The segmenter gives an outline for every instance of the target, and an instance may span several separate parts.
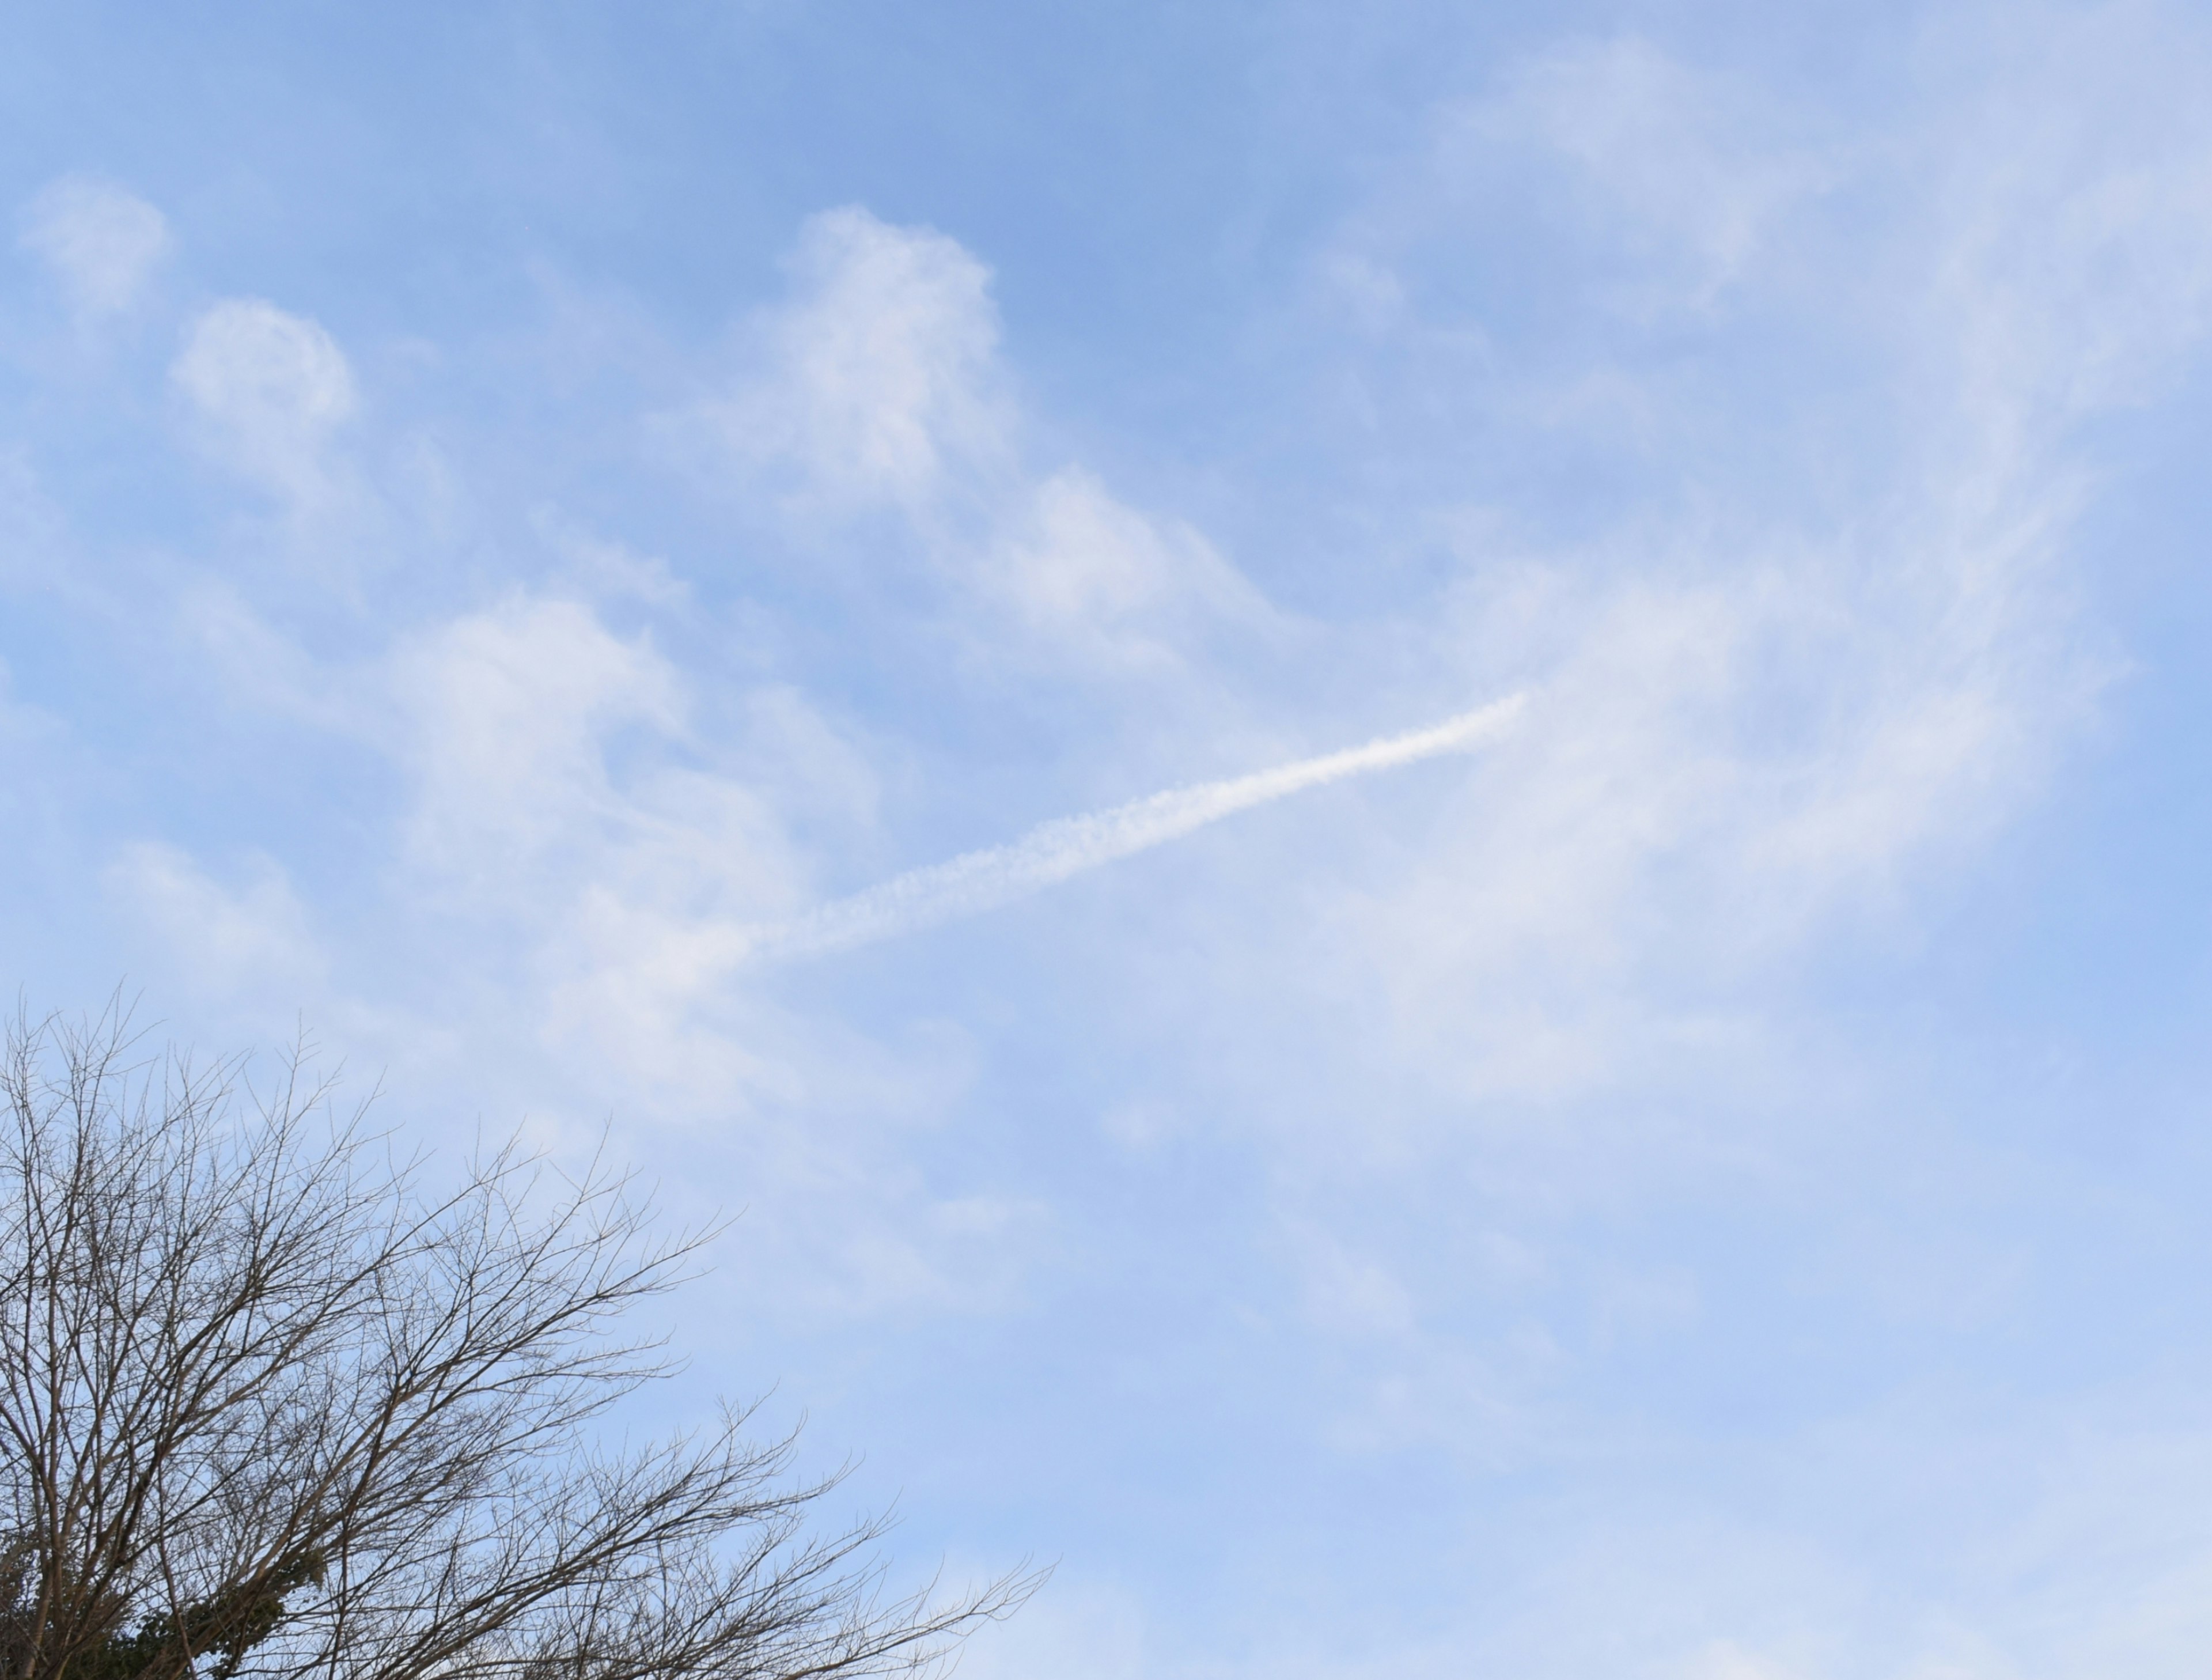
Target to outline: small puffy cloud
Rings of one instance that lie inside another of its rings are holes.
[[[728,393],[698,406],[684,423],[719,466],[785,490],[785,506],[817,533],[822,526],[890,514],[904,520],[915,553],[993,658],[1050,660],[1059,669],[1158,667],[1209,619],[1260,624],[1270,615],[1258,593],[1194,529],[1130,507],[1079,465],[1039,473],[1024,460],[1027,424],[999,350],[1000,324],[987,267],[955,240],[930,228],[891,227],[857,207],[817,214],[803,227],[790,265],[793,297],[752,323],[753,368]],[[884,564],[884,544],[871,541],[871,564]]]
[[[137,301],[171,243],[167,221],[155,206],[113,183],[89,176],[69,174],[52,183],[32,199],[23,212],[19,245],[46,265],[74,310],[84,317],[122,313]]]
[[[230,299],[212,306],[195,320],[171,372],[173,382],[190,404],[212,452],[233,468],[270,490],[300,500],[313,499],[330,482],[324,451],[331,435],[356,408],[355,383],[345,355],[321,326],[258,299]]]
[[[741,460],[792,476],[799,498],[851,510],[885,502],[916,510],[927,505],[956,475],[997,467],[1009,452],[1011,422],[996,362],[998,325],[987,268],[955,240],[932,229],[891,227],[856,206],[817,214],[805,224],[790,262],[794,300],[757,324],[769,369],[766,379],[705,411],[713,427]]]
[[[580,603],[516,595],[489,609],[448,622],[401,648],[390,673],[395,696],[413,725],[410,756],[420,777],[420,796],[411,831],[411,849],[419,861],[471,878],[511,877],[513,867],[608,813],[615,805],[605,761],[605,737],[623,726],[638,725],[665,735],[681,727],[682,703],[676,673],[647,642],[617,638]]]
[[[1167,649],[1146,633],[1174,628],[1195,610],[1256,621],[1268,611],[1255,590],[1196,530],[1179,521],[1155,520],[1118,500],[1089,472],[1069,467],[1037,483],[1022,512],[1010,518],[1001,539],[974,563],[969,576],[974,587],[1002,604],[1033,630],[1089,641],[1100,657],[1111,660],[1161,657]]]

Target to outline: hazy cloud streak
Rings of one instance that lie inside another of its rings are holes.
[[[1522,710],[1526,697],[1516,694],[1430,727],[1239,777],[1165,791],[1109,810],[1049,821],[1007,845],[981,849],[908,873],[823,907],[792,922],[759,930],[748,940],[747,959],[769,959],[833,953],[920,930],[1010,903],[1091,869],[1182,837],[1227,816],[1311,788],[1485,745],[1505,732]]]

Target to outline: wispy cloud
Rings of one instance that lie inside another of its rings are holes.
[[[50,184],[26,206],[21,215],[18,245],[46,265],[76,315],[86,320],[122,313],[137,302],[171,244],[167,222],[157,209],[113,183],[85,175],[67,175]]]
[[[1221,819],[1311,788],[1485,745],[1504,733],[1522,712],[1526,696],[1516,694],[1432,726],[1246,776],[1165,791],[1105,811],[1049,821],[1009,844],[979,850],[908,873],[817,910],[797,921],[757,932],[748,941],[746,958],[771,959],[838,952],[915,931],[1008,904],[1089,870],[1194,832]]]
[[[1002,346],[990,267],[957,241],[927,227],[897,227],[853,205],[809,218],[791,260],[792,297],[745,322],[743,371],[722,393],[667,418],[664,438],[707,468],[712,482],[757,500],[767,491],[807,535],[803,550],[816,566],[840,527],[867,532],[858,560],[874,577],[910,563],[956,621],[967,621],[968,655],[993,666],[1048,665],[1057,675],[1158,674],[1192,658],[1211,631],[1266,632],[1278,617],[1255,587],[1192,525],[1131,504],[1079,461],[1044,467],[1036,457],[1045,441]],[[903,536],[886,549],[881,514]]]
[[[346,355],[320,324],[258,299],[236,297],[215,303],[194,321],[172,369],[172,377],[200,422],[202,440],[217,460],[266,489],[304,503],[328,492],[332,482],[325,445],[357,406],[355,382]]]

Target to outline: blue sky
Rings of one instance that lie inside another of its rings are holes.
[[[678,1217],[742,1213],[671,1323],[694,1363],[657,1417],[762,1390],[866,1505],[898,1502],[900,1570],[1058,1560],[1047,1592],[967,1656],[979,1680],[1502,1676],[1805,1680],[2197,1676],[2212,1651],[2212,1156],[2205,1130],[2212,907],[2205,348],[2212,326],[2212,27],[2182,5],[1855,7],[763,4],[9,9],[0,76],[0,755],[2,976],[35,1007],[94,1007],[122,983],[164,1033],[210,1049],[281,1046],[301,1020],[396,1125],[448,1145],[513,1125],[559,1155],[611,1138]]]

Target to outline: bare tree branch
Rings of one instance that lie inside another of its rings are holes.
[[[511,1145],[471,1159],[455,1189],[435,1195],[296,1056],[272,1091],[255,1095],[235,1064],[136,1063],[125,1021],[114,1011],[85,1029],[18,1020],[0,1068],[0,1680],[240,1680],[316,1675],[329,1680],[811,1680],[925,1671],[980,1621],[1008,1614],[1041,1579],[1012,1575],[959,1598],[887,1598],[869,1552],[879,1524],[819,1534],[806,1521],[831,1482],[794,1482],[791,1440],[757,1443],[735,1409],[712,1433],[615,1452],[596,1445],[592,1427],[611,1404],[671,1368],[659,1346],[619,1336],[624,1310],[681,1281],[706,1235],[656,1238],[629,1180],[599,1165],[571,1183]]]

